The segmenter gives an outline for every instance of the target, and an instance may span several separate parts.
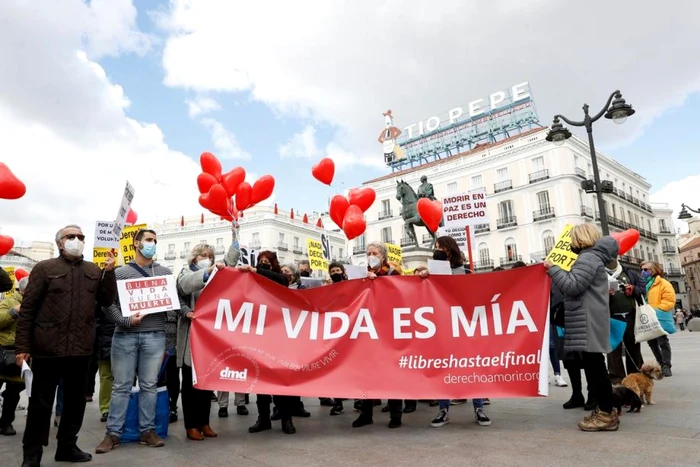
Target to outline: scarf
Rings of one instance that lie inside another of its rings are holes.
[[[606,270],[610,276],[614,279],[617,279],[622,272],[622,266],[618,263],[616,268],[617,269],[611,270],[606,267]]]
[[[378,276],[388,276],[391,270],[391,266],[389,264],[385,263],[376,271],[372,271],[368,266],[368,270],[369,272],[373,272]]]
[[[648,293],[651,288],[654,284],[656,279],[657,278],[653,276],[646,279],[646,295],[648,298]]]

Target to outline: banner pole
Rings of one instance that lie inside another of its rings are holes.
[[[468,225],[465,227],[466,231],[466,242],[468,250],[468,258],[470,266],[470,269],[471,273],[474,273],[474,267],[472,253],[472,248],[470,234],[470,226]]]

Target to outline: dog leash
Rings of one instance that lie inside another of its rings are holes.
[[[637,368],[636,362],[635,362],[633,357],[630,355],[628,349],[624,346],[624,342],[622,345],[623,345],[626,355],[628,356],[634,367],[637,371],[638,373],[642,373],[640,368],[638,366]]]

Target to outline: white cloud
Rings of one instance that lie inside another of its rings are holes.
[[[215,111],[221,110],[220,104],[215,100],[211,98],[207,97],[198,97],[195,99],[187,99],[186,102],[188,106],[188,113],[190,118],[195,118],[199,116],[208,114]]]
[[[251,155],[241,148],[234,134],[226,129],[221,122],[212,118],[205,118],[201,120],[202,124],[210,130],[213,145],[216,150],[216,155],[221,159],[240,159],[249,160]]]
[[[320,155],[320,151],[316,144],[316,140],[315,136],[316,132],[315,128],[308,124],[301,133],[297,133],[287,142],[279,147],[279,154],[282,159],[293,158],[301,158],[312,159],[317,157]]]
[[[700,210],[700,175],[691,175],[680,180],[668,183],[650,196],[651,201],[655,203],[667,203],[673,210],[673,218],[676,229],[683,233],[688,233],[688,226],[686,222],[678,219],[678,215],[681,209],[681,204],[684,203],[694,209]]]
[[[205,91],[245,92],[279,112],[330,123],[344,130],[352,144],[343,144],[349,150],[382,157],[376,138],[384,124],[381,112],[391,107],[398,126],[403,127],[526,80],[530,82],[542,123],[549,124],[555,112],[577,119],[582,116],[581,105],[587,101],[595,112],[617,86],[638,112],[621,127],[602,121],[595,130],[600,147],[629,140],[666,109],[681,104],[690,93],[700,90],[700,61],[687,59],[700,51],[700,37],[696,32],[700,3],[688,0],[666,9],[641,8],[634,0],[608,2],[601,0],[574,3],[542,0],[530,2],[466,2],[455,0],[432,3],[359,0],[350,7],[338,2],[297,2],[271,1],[223,4],[213,0],[173,0],[159,23],[169,35],[163,57],[166,85]],[[601,24],[625,24],[613,32],[583,36],[575,34]]]

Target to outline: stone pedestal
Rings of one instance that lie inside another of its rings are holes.
[[[420,266],[427,267],[427,260],[433,258],[433,249],[411,246],[409,246],[402,249],[402,261],[405,269],[410,270]]]

